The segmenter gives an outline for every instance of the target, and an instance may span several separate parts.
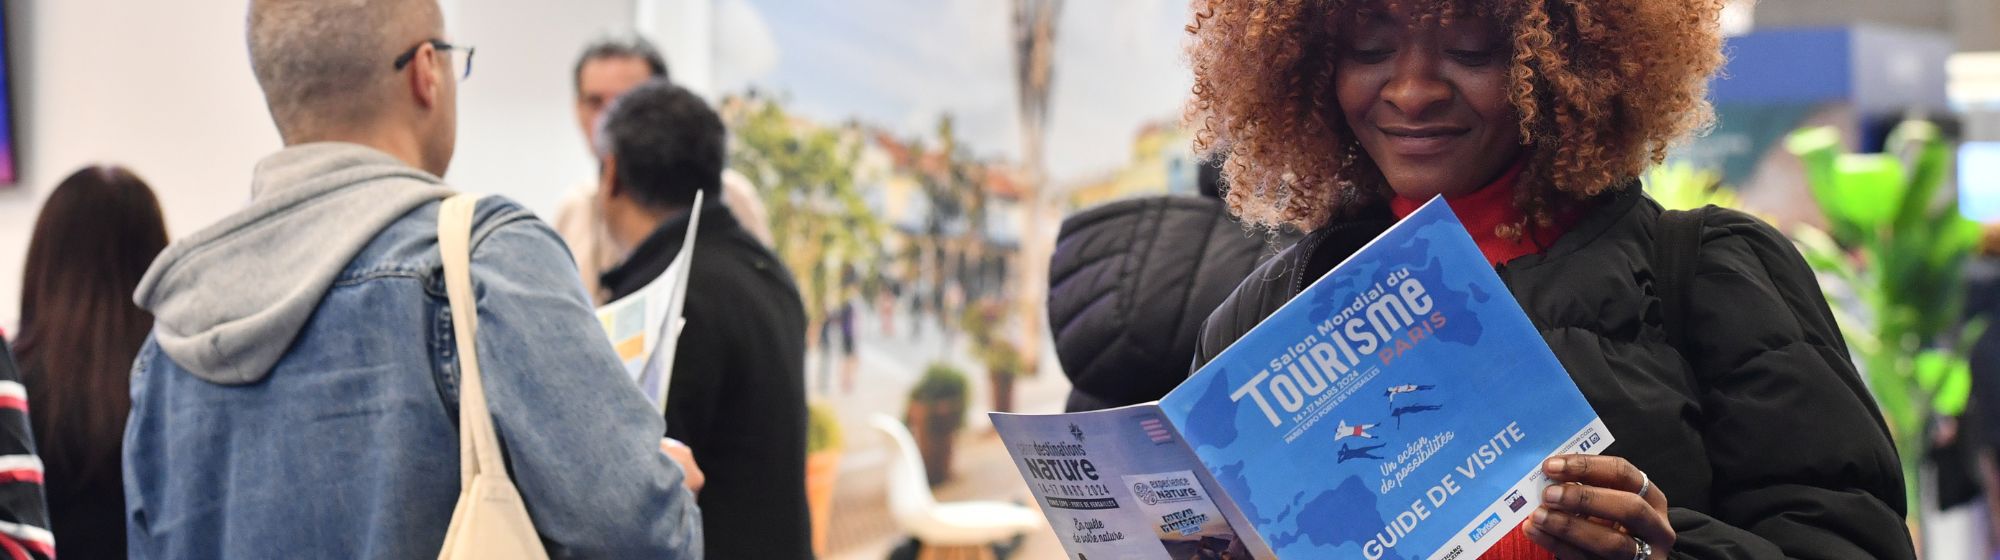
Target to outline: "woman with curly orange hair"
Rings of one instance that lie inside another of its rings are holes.
[[[1196,77],[1188,116],[1203,154],[1226,159],[1230,208],[1250,223],[1312,232],[1247,279],[1206,321],[1196,362],[1198,367],[1382,231],[1435,195],[1444,195],[1618,441],[1601,455],[1552,457],[1543,467],[1556,482],[1532,517],[1487,554],[1489,558],[1915,558],[1904,519],[1904,488],[1887,429],[1852,364],[1812,273],[1784,236],[1748,215],[1714,208],[1685,215],[1688,253],[1660,253],[1663,209],[1640,191],[1635,177],[1684,137],[1710,123],[1705,85],[1722,61],[1718,19],[1723,0],[1196,0],[1188,55]],[[1660,254],[1691,255],[1681,286]]]

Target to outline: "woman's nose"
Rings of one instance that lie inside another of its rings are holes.
[[[1401,113],[1411,117],[1421,116],[1440,108],[1452,99],[1454,89],[1437,73],[1437,65],[1428,59],[1428,55],[1411,55],[1395,64],[1395,73],[1383,91],[1383,99]]]

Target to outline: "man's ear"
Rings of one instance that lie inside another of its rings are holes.
[[[446,69],[437,61],[437,51],[431,44],[426,43],[419,46],[411,62],[411,67],[407,73],[407,85],[419,105],[427,109],[436,107],[442,94],[442,80],[446,78],[443,73]]]
[[[599,185],[600,198],[607,201],[626,195],[621,184],[617,181],[616,170],[617,161],[615,156],[606,156],[601,159]]]

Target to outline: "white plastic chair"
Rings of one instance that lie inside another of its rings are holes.
[[[893,517],[904,530],[922,542],[924,551],[919,559],[936,558],[946,549],[974,549],[978,558],[992,558],[992,544],[1008,541],[1029,531],[1046,527],[1041,514],[1017,504],[993,501],[937,502],[929,486],[926,469],[912,435],[903,423],[885,415],[876,415],[871,423],[890,439],[895,449],[888,471],[888,503]]]

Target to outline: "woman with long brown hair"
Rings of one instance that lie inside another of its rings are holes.
[[[52,525],[63,559],[125,557],[124,503],[122,486],[121,441],[130,406],[129,381],[133,360],[152,327],[153,317],[133,303],[133,292],[151,262],[169,242],[161,211],[153,191],[132,172],[116,166],[91,166],[70,175],[49,195],[37,220],[25,263],[18,356],[29,398],[33,429],[45,466],[45,483]]]
[[[1249,222],[1313,232],[1252,274],[1205,324],[1196,363],[1204,363],[1360,247],[1434,196],[1444,196],[1617,440],[1600,456],[1564,455],[1547,460],[1545,504],[1489,553],[1488,558],[1639,559],[1692,558],[1913,558],[1898,460],[1879,411],[1860,380],[1810,269],[1782,234],[1746,214],[1715,209],[1671,215],[1640,192],[1635,176],[1714,117],[1705,99],[1707,83],[1723,59],[1718,22],[1724,0],[1196,0],[1189,54],[1195,77],[1189,115],[1199,151],[1226,158],[1230,207]]]

